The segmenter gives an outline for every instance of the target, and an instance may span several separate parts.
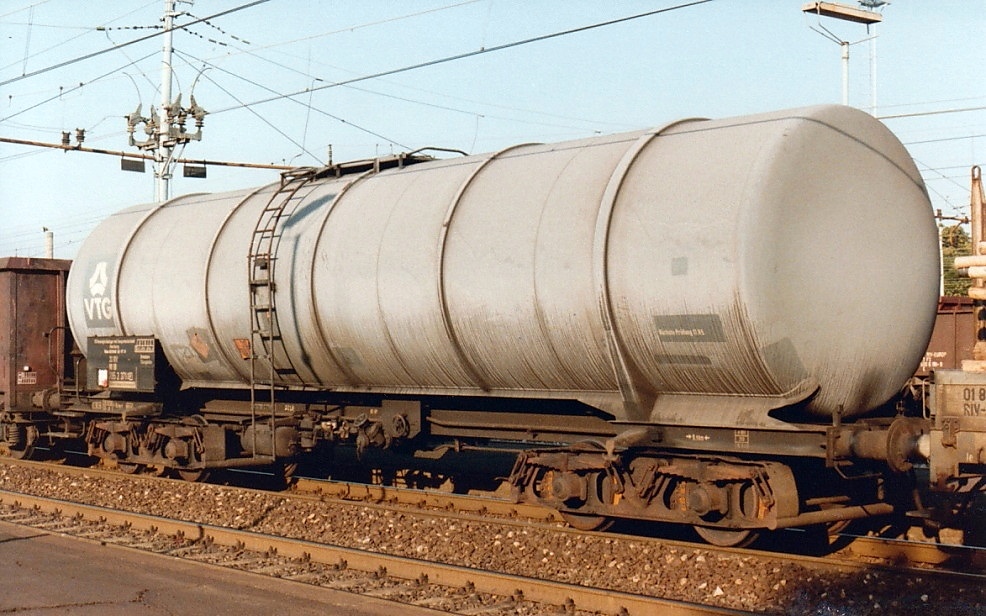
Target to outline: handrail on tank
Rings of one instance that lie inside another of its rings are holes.
[[[436,151],[454,153],[468,156],[467,152],[455,149],[428,146],[409,152],[388,156],[354,160],[340,163],[330,163],[322,167],[300,167],[281,172],[282,178],[294,178],[310,174],[316,179],[321,179],[329,177],[338,177],[370,171],[377,172],[385,169],[402,168],[408,165],[436,160],[433,156],[419,155],[423,151]]]

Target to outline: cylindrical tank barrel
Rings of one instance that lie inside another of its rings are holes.
[[[905,148],[879,121],[847,107],[823,106],[718,121],[688,120],[652,130],[549,145],[522,145],[491,154],[433,161],[362,175],[316,179],[293,191],[275,184],[250,191],[180,197],[163,204],[135,207],[108,218],[80,248],[69,282],[70,319],[77,341],[92,335],[155,335],[187,387],[243,387],[250,383],[250,353],[256,353],[257,299],[251,300],[259,223],[274,203],[284,207],[271,235],[272,317],[276,323],[275,373],[282,383],[338,391],[576,399],[598,407],[620,419],[712,425],[766,424],[768,410],[799,402],[814,415],[862,413],[888,400],[913,373],[927,344],[936,312],[939,264],[937,235],[925,187]]]

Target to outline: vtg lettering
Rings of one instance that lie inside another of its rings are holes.
[[[106,297],[90,297],[84,299],[84,303],[86,315],[89,321],[103,321],[112,319],[112,304],[110,298]]]

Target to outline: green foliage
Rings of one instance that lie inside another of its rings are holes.
[[[959,276],[953,266],[954,261],[957,256],[966,256],[972,254],[971,240],[968,234],[961,225],[958,224],[941,228],[943,268],[944,272],[944,294],[948,296],[966,295],[971,284],[971,280],[966,277]]]

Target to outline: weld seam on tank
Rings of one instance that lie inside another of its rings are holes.
[[[449,205],[443,219],[438,245],[438,270],[437,274],[439,301],[443,326],[449,341],[462,366],[478,388],[485,392],[490,391],[489,380],[468,356],[452,323],[451,313],[447,298],[445,282],[446,278],[446,252],[447,242],[455,212],[469,188],[481,172],[500,156],[510,151],[538,144],[534,143],[526,143],[508,147],[493,153],[481,162],[477,166],[462,183]]]
[[[748,299],[744,295],[750,275],[750,264],[743,261],[738,256],[748,254],[751,237],[751,218],[759,212],[750,208],[743,208],[737,214],[738,237],[736,245],[736,274],[738,283],[733,295],[731,308],[726,313],[733,322],[725,329],[740,332],[743,342],[740,346],[744,353],[744,364],[751,367],[723,386],[729,391],[742,390],[766,399],[786,397],[785,388],[778,381],[765,356],[767,345],[763,344],[751,321]],[[748,180],[741,188],[737,186],[737,198],[752,199],[748,192],[755,190],[756,182],[753,178],[766,177],[775,152],[780,146],[776,137],[760,144],[749,160],[750,175]],[[771,119],[769,123],[788,123],[792,118]],[[782,132],[780,138],[785,139],[786,133]],[[800,384],[793,387],[792,391],[798,388]]]
[[[670,128],[689,122],[701,121],[700,117],[673,121],[645,133],[625,152],[611,174],[603,193],[596,221],[592,248],[593,278],[596,289],[597,302],[606,338],[606,349],[626,413],[630,419],[640,421],[648,419],[655,394],[651,391],[649,404],[644,400],[639,370],[630,361],[617,325],[610,289],[609,270],[609,239],[616,203],[627,174],[643,150],[654,140]]]
[[[927,188],[919,172],[917,177],[912,176],[909,172],[893,160],[883,151],[871,143],[863,140],[857,135],[848,134],[845,130],[830,123],[821,121],[817,118],[804,116],[790,116],[793,118],[818,125],[824,127],[842,135],[848,139],[857,143],[877,156],[899,171],[916,187],[926,196],[928,195]],[[913,169],[917,170],[916,165]]]
[[[320,254],[320,248],[329,219],[339,203],[352,187],[377,173],[373,168],[361,174],[344,185],[328,205],[325,214],[322,219],[312,251],[309,276],[310,285],[309,292],[315,323],[319,334],[317,337],[325,351],[348,382],[347,385],[355,388],[360,381],[344,361],[340,358],[329,342],[315,290],[316,270],[316,255]],[[320,376],[317,380],[321,381]]]
[[[227,346],[219,337],[215,326],[209,292],[210,282],[216,248],[219,241],[223,236],[231,220],[244,206],[265,189],[274,187],[276,182],[257,188],[242,199],[233,207],[218,227],[210,244],[205,265],[205,270],[203,280],[203,294],[207,323],[209,332],[228,365],[232,367],[244,381],[249,381],[249,374],[246,370],[247,364],[238,357],[233,357],[227,350]]]
[[[633,420],[644,420],[649,411],[645,406],[630,364],[617,329],[610,288],[609,273],[609,239],[616,200],[628,172],[642,150],[671,123],[663,127],[642,136],[625,152],[610,176],[603,194],[596,220],[592,251],[593,257],[593,276],[597,293],[597,300],[606,340],[606,348],[627,417]]]
[[[538,282],[538,250],[542,245],[540,240],[544,217],[548,210],[547,204],[550,200],[550,196],[558,185],[560,178],[579,156],[582,152],[577,152],[568,159],[563,168],[559,170],[558,175],[550,188],[546,193],[546,197],[538,221],[538,226],[533,248],[532,288],[534,296],[533,300],[534,312],[536,316],[541,337],[545,342],[558,367],[564,375],[567,382],[574,383],[578,380],[564,360],[562,355],[555,344],[550,332],[542,302],[538,292],[540,286]],[[541,380],[542,387],[546,388],[543,380]]]
[[[134,240],[139,232],[150,219],[169,205],[173,203],[179,198],[197,196],[205,193],[195,193],[190,195],[174,198],[156,205],[133,227],[122,245],[112,279],[114,283],[113,296],[113,307],[118,332],[122,335],[128,335],[122,315],[120,296],[120,290],[122,279],[121,275]]]
[[[385,221],[381,227],[379,238],[380,242],[375,251],[375,270],[374,274],[375,282],[375,291],[376,311],[379,318],[380,328],[391,351],[392,358],[403,372],[403,378],[413,383],[413,370],[409,368],[404,356],[401,352],[399,347],[395,341],[389,320],[384,312],[384,306],[381,295],[381,281],[383,276],[381,269],[381,256],[387,232],[400,206],[401,201],[409,189],[407,185],[400,196],[395,199]]]

